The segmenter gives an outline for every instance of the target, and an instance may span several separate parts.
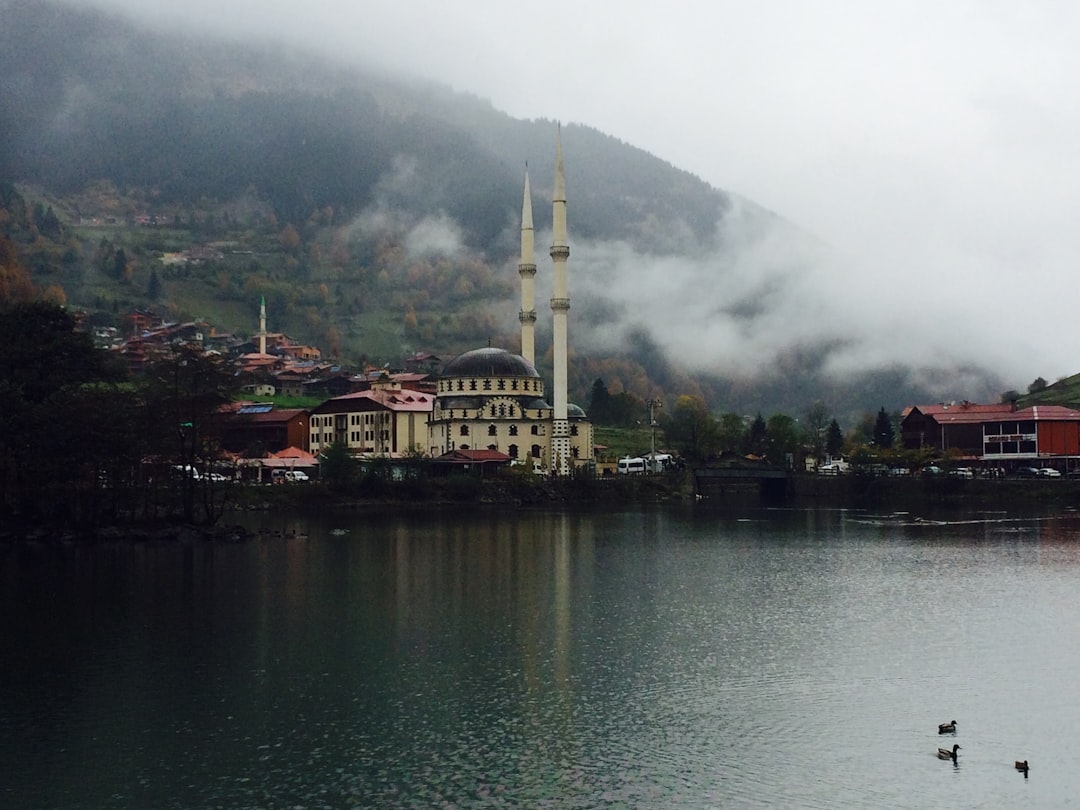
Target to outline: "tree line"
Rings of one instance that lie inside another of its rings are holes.
[[[218,358],[195,348],[176,347],[171,353],[149,364],[142,375],[134,378],[118,359],[94,347],[90,336],[78,330],[74,317],[59,306],[41,301],[11,304],[0,310],[0,339],[5,347],[0,364],[0,524],[13,525],[59,524],[85,526],[179,518],[192,523],[213,523],[224,509],[224,493],[189,475],[176,476],[175,467],[196,468],[219,456],[220,406],[231,398],[234,382],[232,372]]]

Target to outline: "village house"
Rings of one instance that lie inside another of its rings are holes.
[[[962,458],[1011,469],[1016,466],[1031,464],[1036,461],[1063,467],[1080,458],[1080,411],[1060,406],[1038,405],[1018,409],[1011,403],[985,405],[963,402],[910,406],[903,411],[901,418],[901,442],[906,449],[936,448],[943,452],[958,452]]]

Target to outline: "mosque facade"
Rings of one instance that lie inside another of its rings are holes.
[[[521,354],[514,354],[504,349],[487,347],[465,352],[445,365],[438,381],[433,411],[428,424],[429,446],[433,456],[457,450],[493,450],[510,456],[516,463],[530,466],[538,474],[570,475],[576,468],[593,465],[594,429],[583,409],[567,400],[568,362],[568,315],[570,304],[567,280],[567,265],[570,252],[567,231],[567,206],[560,132],[556,138],[556,159],[553,198],[552,244],[548,253],[552,261],[552,283],[553,387],[549,404],[544,381],[535,368],[535,280],[534,239],[529,180],[526,171],[522,211],[520,259],[518,269],[521,280]]]

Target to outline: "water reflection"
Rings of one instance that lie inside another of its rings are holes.
[[[1061,805],[1080,788],[1075,772],[1080,714],[1070,697],[1080,655],[1070,643],[1080,562],[1074,514],[911,514],[789,509],[636,509],[612,513],[526,512],[319,515],[309,519],[253,518],[258,540],[236,545],[23,546],[0,549],[0,639],[8,653],[0,677],[0,800],[12,807],[393,807],[397,806],[878,807]],[[961,756],[955,764],[936,761],[937,722],[958,718]],[[1030,780],[1016,779],[1016,759],[1037,763]]]

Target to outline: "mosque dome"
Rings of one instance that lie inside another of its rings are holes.
[[[586,419],[587,415],[583,408],[573,403],[567,403],[567,417],[570,418]]]
[[[539,378],[540,374],[536,371],[535,367],[521,356],[513,354],[503,349],[488,347],[469,351],[459,355],[445,365],[441,374],[441,378],[462,377],[524,377]]]

